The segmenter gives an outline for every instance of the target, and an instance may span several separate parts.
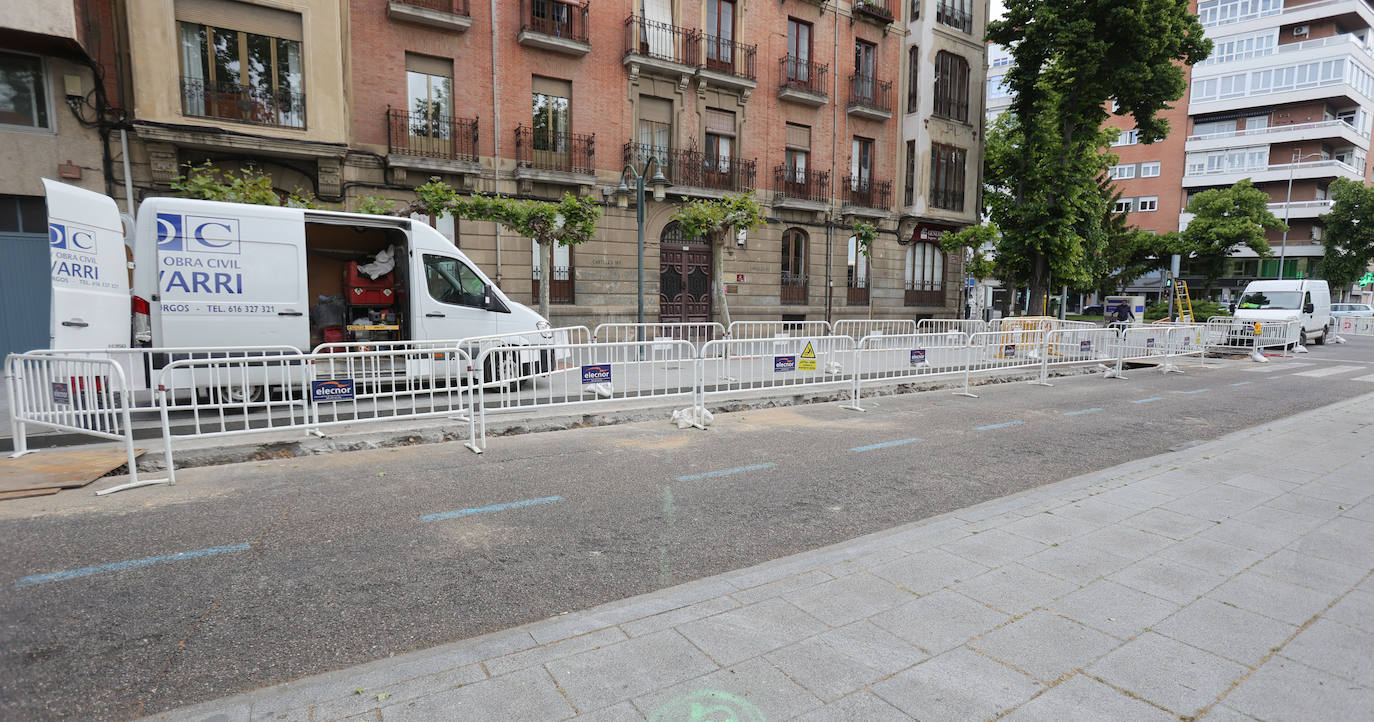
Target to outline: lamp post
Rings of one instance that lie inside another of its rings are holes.
[[[1282,234],[1280,257],[1277,277],[1281,280],[1283,276],[1286,252],[1286,243],[1288,232],[1288,224],[1291,213],[1291,198],[1295,166],[1309,158],[1316,157],[1321,157],[1322,153],[1316,152],[1302,155],[1299,150],[1295,150],[1290,165],[1290,176],[1288,182],[1284,216],[1285,228]]]
[[[649,156],[641,170],[636,170],[632,164],[626,164],[622,172],[621,181],[615,192],[618,207],[625,208],[628,204],[630,189],[626,182],[626,172],[633,177],[635,185],[637,225],[637,322],[640,326],[638,338],[643,341],[644,305],[644,281],[645,177],[653,167],[654,173],[649,182],[653,188],[653,197],[655,201],[663,201],[666,196],[666,188],[671,184],[663,174],[663,163],[655,156]]]

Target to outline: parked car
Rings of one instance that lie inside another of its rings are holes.
[[[1374,307],[1369,304],[1353,303],[1333,303],[1331,309],[1331,316],[1370,317],[1374,317]]]
[[[1080,315],[1103,315],[1104,311],[1104,308],[1102,304],[1092,304],[1082,308]]]

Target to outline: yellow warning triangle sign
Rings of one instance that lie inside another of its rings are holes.
[[[812,344],[808,341],[800,357],[804,359],[815,359],[816,357]]]

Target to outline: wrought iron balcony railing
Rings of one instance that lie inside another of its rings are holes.
[[[477,161],[478,120],[474,118],[455,118],[408,113],[403,110],[388,108],[387,117],[390,153],[405,156],[467,161],[473,162]]]
[[[637,143],[626,143],[624,147],[624,162],[639,165],[652,156],[658,158],[664,165],[664,174],[674,186],[683,186],[733,192],[739,192],[755,189],[756,160],[746,160],[738,157],[709,154],[693,150],[666,149]]]
[[[469,5],[469,0],[391,0],[392,2],[419,7],[440,12],[444,12],[467,17],[470,16]]]
[[[551,266],[550,304],[575,304],[573,269],[569,266]],[[532,297],[535,302],[539,302],[541,283],[541,269],[532,267]]]
[[[594,134],[558,133],[521,125],[515,129],[515,141],[517,167],[583,174],[594,174]]]
[[[848,108],[863,107],[891,113],[892,112],[891,89],[892,85],[890,81],[877,80],[873,75],[857,74],[850,74]]]
[[[521,30],[534,32],[583,43],[589,43],[588,28],[588,3],[574,3],[561,0],[521,0]]]
[[[217,118],[255,124],[299,128],[306,127],[306,107],[304,94],[253,87],[230,83],[212,83],[199,78],[181,77],[182,112],[188,116]]]
[[[796,89],[821,95],[827,94],[825,79],[828,69],[828,64],[821,64],[808,61],[792,56],[785,56],[780,59],[780,87]]]
[[[794,305],[807,303],[807,275],[803,273],[795,273],[782,270],[780,278],[780,303]]]
[[[646,19],[641,16],[631,15],[625,20],[625,55],[634,54],[694,67],[700,65],[700,52],[701,32]]]
[[[789,166],[784,164],[774,167],[774,193],[782,197],[821,203],[826,203],[829,199],[830,172]]]
[[[747,45],[710,35],[702,35],[702,41],[705,46],[705,69],[756,81],[755,64],[757,45]]]
[[[884,210],[891,208],[892,202],[892,183],[888,181],[876,181],[865,178],[857,178],[850,176],[843,185],[843,199],[845,205]]]

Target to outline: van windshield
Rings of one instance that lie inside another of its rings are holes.
[[[1302,297],[1301,292],[1278,292],[1260,292],[1245,294],[1241,299],[1238,305],[1239,309],[1268,310],[1299,310]]]

